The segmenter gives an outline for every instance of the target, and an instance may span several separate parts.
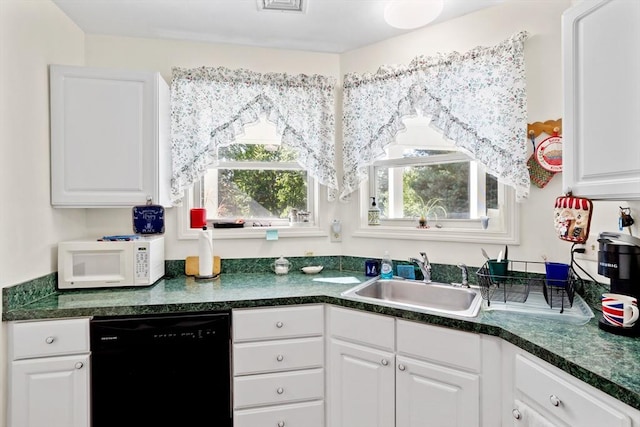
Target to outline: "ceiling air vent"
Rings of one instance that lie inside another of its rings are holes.
[[[272,11],[277,11],[298,12],[305,13],[304,6],[306,6],[306,0],[257,0],[259,10]]]

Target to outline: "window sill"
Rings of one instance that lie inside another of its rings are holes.
[[[255,227],[249,226],[249,227],[225,229],[212,228],[213,240],[220,240],[255,239],[267,239],[267,231],[277,231],[277,238],[324,237],[329,235],[327,231],[321,229],[316,226],[294,227]],[[199,230],[195,229],[190,229],[179,234],[179,240],[186,240],[197,239]]]
[[[353,233],[353,237],[404,240],[421,240],[455,242],[482,243],[509,244],[519,244],[519,236],[517,232],[510,233],[506,231],[486,229],[456,228],[445,227],[441,228],[431,227],[427,229],[379,225],[380,226],[362,226]]]

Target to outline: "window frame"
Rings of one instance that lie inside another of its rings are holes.
[[[316,207],[317,203],[314,196],[317,191],[316,179],[312,177],[310,173],[295,162],[275,162],[221,161],[214,167],[208,168],[211,170],[225,169],[242,170],[266,170],[289,171],[301,171],[306,175],[305,179],[307,183],[307,210],[312,213],[312,221],[308,222],[310,227],[315,223],[317,215],[317,211]],[[247,219],[248,222],[270,222],[276,227],[282,227],[289,226],[289,220],[282,218],[278,219],[268,218]],[[194,188],[195,194],[202,193],[204,190],[204,176],[200,181],[194,184]],[[201,206],[194,206],[199,202],[195,198],[191,200],[194,207],[203,207]],[[217,173],[213,179],[217,182]],[[227,218],[217,218],[216,220],[224,220]],[[217,189],[214,197],[217,197]]]
[[[214,239],[234,239],[265,238],[266,230],[278,230],[278,237],[305,237],[328,236],[329,232],[324,230],[324,219],[319,216],[319,201],[322,196],[326,197],[326,188],[319,185],[318,180],[302,167],[294,161],[286,162],[227,161],[219,160],[217,164],[209,168],[219,169],[232,167],[236,169],[258,169],[268,163],[270,169],[293,170],[301,170],[307,173],[307,204],[313,220],[310,225],[298,226],[290,226],[285,219],[276,221],[264,219],[264,221],[270,221],[273,225],[256,227],[252,226],[252,220],[246,220],[244,228],[227,229],[213,228],[212,220],[207,220],[208,228],[213,229]],[[177,212],[178,239],[197,239],[199,230],[190,228],[190,208],[201,207],[196,201],[197,194],[203,190],[202,178],[189,189],[185,191],[182,203]],[[264,116],[253,126],[247,126],[243,137],[236,141],[238,144],[282,145],[280,138],[276,133],[275,125],[267,121]]]
[[[469,209],[475,209],[476,218],[466,219],[438,219],[439,228],[433,224],[427,229],[418,229],[416,219],[387,219],[381,218],[380,225],[368,226],[367,217],[370,197],[377,197],[376,190],[376,168],[381,166],[392,167],[400,167],[408,165],[425,164],[439,164],[466,161],[470,161],[470,173],[474,173],[483,178],[470,181],[477,183],[484,183],[485,173],[481,165],[462,152],[457,152],[419,158],[424,161],[417,162],[415,157],[376,160],[369,168],[369,179],[361,184],[359,202],[360,219],[358,229],[354,232],[354,237],[371,237],[391,239],[489,243],[519,244],[519,205],[516,201],[514,189],[503,184],[498,181],[498,209],[486,209],[486,216],[490,217],[489,226],[486,230],[482,228],[480,217],[484,215],[484,197],[481,201],[476,196],[483,191],[484,185],[470,186],[470,192],[476,192],[470,197],[478,201],[477,205]],[[440,149],[440,147],[421,147],[431,149]]]
[[[326,198],[326,190],[318,184],[317,180],[308,174],[307,189],[308,204],[314,220],[310,225],[302,226],[292,226],[288,224],[274,224],[270,226],[253,227],[247,222],[243,228],[227,229],[214,228],[211,220],[207,220],[207,227],[213,229],[214,239],[244,239],[265,238],[266,230],[278,230],[278,237],[313,237],[328,236],[328,231],[323,230],[324,218],[319,217],[319,199],[324,192]],[[192,240],[198,238],[198,229],[190,229],[190,209],[200,206],[194,206],[198,191],[201,191],[201,180],[191,188],[186,190],[184,194],[182,205],[177,208],[177,231],[179,240]]]

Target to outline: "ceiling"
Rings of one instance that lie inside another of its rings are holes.
[[[393,28],[384,22],[383,16],[385,6],[390,0],[53,0],[85,33],[92,34],[236,44],[263,47],[334,53],[341,53],[387,39],[411,31]],[[498,4],[505,0],[445,0],[443,12],[432,24],[441,22]],[[265,4],[274,7],[299,3],[303,12],[266,10],[261,7]]]

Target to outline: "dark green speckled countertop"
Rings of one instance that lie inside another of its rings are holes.
[[[55,291],[55,274],[45,278],[3,289],[3,321],[89,316],[100,316],[209,311],[235,308],[317,303],[326,303],[390,315],[405,319],[497,336],[533,354],[635,408],[640,410],[640,339],[617,336],[600,330],[597,325],[598,315],[584,326],[497,311],[483,311],[474,319],[464,319],[397,309],[379,305],[362,303],[342,298],[339,294],[356,285],[321,282],[312,279],[343,277],[354,277],[362,282],[367,280],[363,273],[346,270],[349,266],[325,259],[325,270],[316,275],[304,275],[295,263],[289,275],[277,276],[261,268],[241,268],[236,274],[223,259],[223,273],[218,279],[201,281],[179,274],[183,264],[168,267],[166,277],[149,288],[116,288],[108,290]],[[433,271],[447,275],[446,265]],[[433,280],[447,281],[442,276]],[[451,272],[456,272],[455,265]]]

